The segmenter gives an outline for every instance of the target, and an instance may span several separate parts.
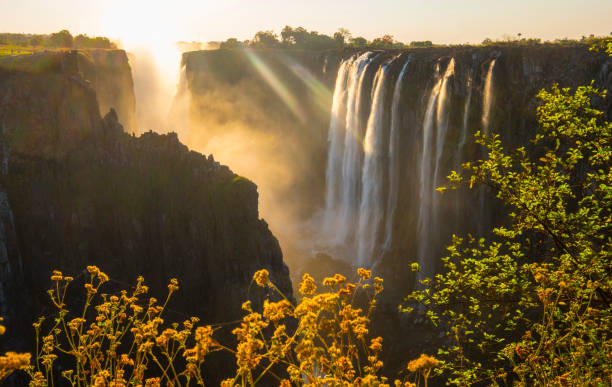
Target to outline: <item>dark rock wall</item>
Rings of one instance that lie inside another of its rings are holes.
[[[327,130],[336,72],[340,59],[340,54],[331,59],[326,52],[298,51],[277,51],[257,50],[249,51],[216,50],[184,53],[183,60],[190,98],[190,133],[184,140],[189,144],[205,147],[207,142],[216,136],[232,131],[252,131],[265,134],[279,145],[273,148],[272,162],[288,163],[294,169],[292,185],[283,192],[287,197],[294,196],[293,202],[298,203],[303,217],[311,214],[322,198],[320,188],[324,181],[324,174],[320,174],[320,166],[325,163]]]
[[[473,144],[472,134],[482,128],[485,80],[491,60],[496,59],[494,70],[490,131],[500,133],[506,146],[528,145],[537,127],[537,92],[557,82],[563,87],[574,87],[595,81],[596,86],[610,89],[612,85],[612,62],[606,54],[589,51],[587,46],[538,45],[530,46],[451,47],[380,51],[367,70],[364,86],[361,123],[365,124],[370,110],[373,80],[379,66],[391,60],[385,107],[390,110],[394,84],[406,60],[411,57],[401,88],[400,178],[399,201],[393,225],[395,235],[391,248],[385,251],[378,250],[383,262],[381,269],[398,286],[396,296],[400,298],[412,284],[405,277],[412,277],[405,262],[417,261],[417,226],[419,202],[418,170],[420,166],[423,122],[428,96],[436,80],[434,74],[437,65],[443,73],[451,58],[455,59],[455,73],[449,80],[448,96],[449,122],[440,164],[439,185],[444,184],[444,177],[464,161],[482,157],[480,148]],[[241,51],[222,50],[191,52],[183,56],[191,102],[191,118],[207,122],[202,128],[192,127],[190,137],[214,138],[220,134],[215,129],[227,130],[229,122],[279,136],[295,156],[284,159],[300,172],[298,180],[288,193],[294,202],[305,203],[302,220],[306,220],[324,206],[325,174],[331,101],[337,71],[342,60],[359,52],[349,49],[338,51],[301,51],[279,50]],[[434,255],[441,257],[453,231],[480,233],[500,219],[500,208],[487,201],[486,211],[478,214],[479,198],[464,192],[444,194],[440,201],[438,229],[428,242],[434,246]],[[468,109],[466,143],[460,146],[467,95],[472,93]],[[605,111],[611,112],[612,100],[608,98],[597,103]],[[298,101],[299,113],[293,112],[287,101],[287,96]],[[320,98],[311,84],[316,84],[325,90],[326,98]],[[278,93],[271,78],[277,80],[287,92]],[[312,240],[306,244],[311,249],[320,241]],[[300,144],[299,152],[292,144]],[[261,68],[274,75],[265,75]]]
[[[91,82],[91,84],[96,93],[101,112],[107,112],[113,107],[117,113],[120,122],[124,127],[127,133],[131,133],[135,128],[135,108],[136,103],[135,99],[132,73],[126,52],[122,50],[106,50],[98,49],[96,50],[89,50],[80,55],[78,63],[79,69],[85,79]]]
[[[388,249],[381,248],[383,238],[379,238],[378,259],[375,269],[385,280],[385,291],[375,319],[375,330],[385,337],[386,363],[394,373],[403,360],[416,357],[423,351],[430,351],[439,338],[428,325],[405,320],[396,307],[415,285],[415,274],[410,271],[410,263],[418,260],[418,243],[429,243],[432,260],[427,263],[437,268],[453,233],[483,235],[493,226],[503,222],[503,208],[486,192],[448,192],[439,197],[437,215],[432,232],[422,239],[418,236],[419,196],[419,173],[422,151],[423,121],[430,92],[437,80],[434,75],[438,65],[442,74],[452,57],[455,62],[455,73],[449,80],[448,91],[449,122],[439,163],[439,176],[436,186],[443,185],[451,169],[459,169],[462,162],[484,157],[481,148],[473,143],[473,133],[484,128],[482,124],[485,82],[490,63],[495,58],[490,125],[490,131],[499,133],[505,146],[528,146],[537,128],[537,92],[558,82],[563,87],[574,87],[595,82],[596,87],[612,90],[612,60],[606,54],[589,51],[587,46],[537,45],[539,46],[457,47],[380,51],[367,70],[362,101],[362,123],[367,122],[372,97],[374,76],[381,65],[391,60],[388,86],[385,101],[388,127],[393,88],[405,61],[410,57],[400,94],[401,118],[399,170],[400,174],[399,198],[393,222],[393,241]],[[309,204],[302,220],[306,221],[324,207],[325,177],[331,98],[327,98],[327,107],[322,111],[315,109],[316,94],[303,86],[313,77],[333,93],[335,78],[340,62],[358,52],[354,50],[318,52],[258,51],[254,53],[299,101],[308,118],[308,130],[303,130],[294,116],[252,60],[243,51],[218,51],[184,53],[190,95],[197,100],[191,106],[191,117],[205,116],[217,123],[231,120],[305,144],[300,155],[309,160],[303,186],[297,185],[292,193],[292,200]],[[317,271],[323,267],[343,267],[324,254],[312,258],[320,247],[327,252],[317,235],[304,230],[301,258],[307,261],[298,272],[305,268]],[[211,96],[223,102],[223,111],[214,110],[218,104],[196,102],[202,96]],[[612,117],[612,97],[594,102]],[[307,76],[290,71],[295,62],[308,70]],[[262,114],[262,118],[242,114],[246,106]],[[467,141],[462,145],[466,102],[470,93],[465,130]],[[239,86],[248,84],[247,93],[229,94],[225,90],[241,90]],[[213,137],[218,134],[211,130],[206,133],[195,133],[191,134]],[[297,169],[302,168],[302,159],[295,157],[293,161]],[[351,254],[333,256],[351,261]]]
[[[182,322],[186,316],[197,315],[203,321],[212,323],[236,320],[241,315],[240,306],[248,295],[257,296],[257,290],[249,289],[253,272],[267,267],[273,279],[286,294],[291,294],[291,284],[278,242],[259,215],[257,187],[247,179],[239,177],[213,159],[192,151],[180,143],[175,134],[161,135],[148,133],[136,138],[125,133],[113,109],[102,120],[92,85],[83,79],[73,53],[41,55],[8,65],[0,63],[0,134],[3,168],[0,177],[0,311],[5,319],[7,334],[0,340],[0,350],[29,350],[33,339],[32,321],[37,316],[51,311],[46,292],[51,270],[58,269],[75,276],[77,289],[86,265],[97,265],[112,278],[106,291],[133,285],[138,275],[143,275],[157,298],[165,297],[167,280],[173,277],[179,278],[181,288],[169,305],[169,319]]]

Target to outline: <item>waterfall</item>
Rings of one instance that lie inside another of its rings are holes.
[[[358,246],[357,254],[359,267],[366,265],[373,255],[378,237],[379,227],[382,221],[383,213],[383,203],[384,159],[385,132],[383,127],[385,119],[384,99],[386,88],[388,63],[378,69],[374,82],[372,105],[368,119],[364,141],[364,160],[362,176],[362,188],[357,238]]]
[[[413,234],[406,236],[417,243],[411,245],[413,257],[418,257],[421,269],[418,275],[419,280],[434,275],[437,267],[433,257],[440,252],[440,244],[465,204],[457,197],[449,205],[435,189],[444,182],[448,166],[456,168],[464,158],[469,134],[470,117],[474,88],[473,84],[474,66],[464,69],[468,72],[464,85],[455,81],[456,71],[465,67],[457,62],[458,58],[439,59],[424,92],[414,87],[407,91],[405,83],[410,63],[414,63],[414,55],[397,55],[385,61],[373,61],[379,54],[367,52],[354,55],[341,63],[336,78],[328,137],[328,154],[326,174],[326,201],[322,227],[328,247],[357,266],[371,266],[396,244],[393,229],[398,226]],[[407,192],[410,197],[407,209],[413,220],[409,221],[396,212],[402,193],[400,173],[406,168],[401,165],[409,160],[415,160],[408,170],[414,171],[407,176],[416,188]],[[488,124],[492,101],[494,60],[488,66],[488,72],[483,90],[483,123]],[[404,106],[403,99],[424,101],[418,106]],[[413,128],[405,126],[407,122],[413,122],[418,116],[422,119]],[[464,96],[460,106],[455,106],[458,94]],[[402,64],[392,65],[399,57],[405,58]],[[407,248],[398,240],[398,249]]]
[[[326,172],[326,206],[324,223],[325,231],[328,235],[334,232],[339,225],[336,222],[337,218],[336,214],[340,197],[337,188],[340,183],[341,164],[344,147],[343,139],[346,126],[346,116],[349,70],[356,58],[352,57],[350,59],[342,62],[340,66],[335,84],[328,140],[329,144],[329,148]]]
[[[366,70],[373,58],[371,51],[359,55],[355,55],[341,63],[336,80],[328,139],[329,147],[326,175],[326,208],[323,220],[323,229],[329,242],[335,246],[343,245],[347,242],[347,238],[354,230],[354,224],[357,219],[359,184],[361,180],[362,138],[362,125],[360,121],[361,96]]]
[[[496,60],[494,59],[490,62],[485,81],[483,99],[482,128],[482,133],[488,135],[490,128],[490,113],[492,104],[493,84],[493,73]],[[479,203],[478,208],[480,221],[478,224],[478,234],[483,236],[483,233],[486,228],[487,210],[485,204],[485,190],[483,185],[478,192],[478,201]]]
[[[448,114],[448,87],[449,79],[454,73],[455,61],[452,57],[447,66],[440,89],[440,93],[436,109],[436,121],[437,125],[436,136],[436,152],[434,173],[433,184],[438,184],[438,177],[440,162],[442,155],[447,132],[449,119]],[[433,197],[437,198],[438,194]]]
[[[470,69],[466,82],[467,95],[463,110],[462,125],[459,143],[455,155],[453,165],[454,170],[458,171],[461,167],[461,163],[465,156],[465,145],[467,141],[468,133],[469,116],[473,89],[472,84],[473,72],[473,68]],[[460,220],[461,208],[463,201],[462,196],[458,192],[455,196],[454,210],[456,218]]]
[[[391,120],[389,140],[389,187],[386,212],[385,236],[384,249],[390,249],[393,236],[393,223],[394,215],[397,204],[399,192],[399,152],[400,148],[399,139],[399,135],[401,127],[401,119],[400,102],[403,79],[410,61],[410,55],[404,64],[395,84],[392,100],[391,111]]]
[[[440,90],[436,112],[436,149],[434,171],[431,190],[431,194],[433,197],[431,201],[431,226],[430,233],[436,233],[440,228],[440,194],[434,190],[442,183],[439,176],[446,137],[448,131],[449,119],[449,106],[448,90],[450,77],[454,75],[455,61],[452,57],[445,72]],[[432,256],[425,263],[423,270],[427,267],[427,271],[433,273],[428,267],[427,263]]]
[[[493,73],[496,60],[497,59],[493,59],[490,63],[486,77],[484,91],[483,102],[483,106],[482,125],[484,134],[489,134],[490,114],[491,106],[492,102],[493,82]]]
[[[430,93],[423,123],[422,136],[421,162],[419,174],[419,212],[417,233],[418,237],[418,256],[420,267],[419,280],[432,274],[432,266],[427,264],[431,261],[430,252],[430,234],[435,231],[432,226],[437,222],[433,219],[436,214],[433,209],[436,204],[435,191],[436,177],[445,135],[448,123],[447,112],[448,95],[447,91],[448,79],[454,72],[454,59],[451,59],[447,66],[444,76],[435,75],[438,79]],[[436,133],[436,146],[434,150],[434,129]],[[439,74],[439,63],[436,69],[436,74]]]
[[[471,69],[467,79],[466,86],[468,92],[466,101],[464,106],[461,135],[458,147],[458,150],[456,159],[459,159],[464,146],[467,140],[468,125],[469,119],[469,112],[472,96],[472,71]]]
[[[360,185],[363,154],[363,124],[361,120],[361,101],[366,71],[372,60],[371,53],[362,54],[353,64],[349,80],[349,89],[347,101],[347,114],[341,175],[342,181],[341,188],[340,217],[339,221],[342,226],[338,228],[337,242],[344,243],[353,230],[358,218]]]
[[[418,252],[419,262],[422,267],[423,265],[428,248],[429,224],[430,219],[428,211],[430,206],[429,201],[431,196],[429,190],[431,186],[431,167],[430,156],[432,145],[434,118],[434,109],[438,97],[442,79],[438,79],[432,89],[429,96],[422,129],[422,141],[421,156],[419,174],[419,208],[417,232],[418,238]],[[439,64],[436,65],[436,78],[439,78]]]

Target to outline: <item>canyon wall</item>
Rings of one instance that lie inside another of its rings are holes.
[[[107,112],[112,108],[116,111],[119,121],[128,133],[132,133],[136,128],[135,116],[136,102],[135,98],[133,76],[126,52],[122,50],[112,50],[95,49],[82,51],[78,58],[78,67],[84,79],[88,80],[96,93],[101,112]]]
[[[280,137],[280,144],[291,143],[288,158],[266,150],[255,167],[262,170],[283,163],[296,180],[288,188],[253,177],[265,196],[267,189],[279,196],[276,212],[291,211],[296,203],[308,209],[288,220],[270,217],[270,223],[285,252],[295,280],[301,272],[348,271],[356,266],[368,266],[385,279],[385,290],[374,321],[376,333],[385,336],[385,363],[395,373],[401,359],[416,357],[440,339],[424,321],[407,321],[396,309],[418,280],[438,272],[452,234],[486,236],[491,227],[504,222],[503,209],[487,190],[439,192],[435,188],[445,184],[445,177],[464,162],[484,157],[483,149],[473,143],[474,132],[499,133],[504,146],[528,146],[537,129],[537,92],[556,83],[565,88],[594,83],[599,88],[612,90],[612,61],[606,54],[590,51],[587,46],[538,45],[532,46],[508,45],[479,47],[464,46],[366,52],[354,50],[311,52],[285,50],[249,51],[204,51],[184,54],[185,73],[192,121],[204,120],[208,125],[191,127],[191,136],[203,136],[211,143],[235,126]],[[249,157],[262,153],[262,147],[243,148],[232,157]],[[612,98],[593,102],[612,117]],[[412,261],[421,264],[418,274],[410,270]],[[325,90],[323,99],[315,90]],[[282,222],[295,222],[287,228]],[[311,83],[322,87],[309,89]],[[292,233],[279,231],[288,228]]]
[[[189,132],[180,138],[193,148],[212,153],[221,161],[230,165],[235,171],[252,179],[260,188],[262,213],[269,222],[274,233],[281,240],[285,259],[291,267],[304,253],[312,250],[311,239],[303,246],[300,235],[311,227],[303,222],[319,209],[323,198],[324,173],[320,167],[325,164],[327,149],[326,139],[334,81],[341,54],[330,55],[324,52],[263,50],[257,51],[214,50],[184,53],[183,58],[182,84],[189,100]]]
[[[301,208],[286,226],[270,216],[271,225],[296,262],[322,252],[355,265],[375,266],[399,286],[397,297],[414,285],[415,275],[409,272],[408,262],[420,262],[424,273],[430,275],[438,269],[437,258],[442,256],[453,232],[481,234],[500,219],[500,208],[483,193],[452,192],[441,195],[434,189],[443,184],[447,175],[465,161],[481,157],[481,149],[472,143],[475,131],[497,132],[506,145],[528,145],[537,127],[537,92],[557,82],[563,87],[587,84],[593,79],[598,87],[610,88],[610,57],[581,46],[540,45],[532,46],[507,45],[480,47],[465,46],[365,52],[355,51],[225,50],[191,52],[183,55],[186,90],[191,99],[189,144],[205,147],[238,128],[267,136],[276,145],[241,149],[233,157],[247,158],[264,153],[253,166],[265,173],[283,163],[292,182],[285,187],[281,178],[268,183],[262,175],[261,186],[262,195],[271,190],[277,198],[275,210]],[[599,103],[606,112],[610,110],[610,98]],[[288,228],[294,232],[285,234],[280,230]],[[252,178],[259,183],[256,172]]]
[[[257,187],[250,181],[235,174],[227,167],[182,145],[175,134],[160,135],[148,132],[136,138],[124,132],[114,109],[101,118],[95,85],[83,78],[80,53],[49,53],[0,60],[0,133],[2,169],[0,177],[0,312],[5,319],[7,334],[0,340],[0,350],[30,350],[34,334],[31,324],[37,315],[52,312],[46,291],[51,270],[58,269],[75,277],[74,305],[82,301],[77,295],[86,275],[83,271],[87,265],[97,265],[111,277],[107,292],[132,286],[138,275],[143,275],[154,296],[163,300],[169,278],[176,277],[180,282],[180,290],[169,304],[168,318],[178,322],[193,314],[208,323],[223,323],[241,318],[240,304],[248,297],[259,299],[262,295],[256,287],[249,290],[253,273],[262,268],[268,269],[274,281],[285,294],[291,294],[291,284],[278,242],[259,215]],[[94,68],[93,72],[99,74],[107,70]],[[231,368],[233,362],[225,362],[224,368]]]

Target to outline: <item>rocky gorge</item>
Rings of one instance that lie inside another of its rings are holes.
[[[192,314],[211,323],[222,323],[238,319],[241,315],[240,304],[249,297],[256,299],[261,296],[249,287],[254,271],[267,268],[272,278],[286,294],[291,294],[291,284],[278,242],[259,215],[257,187],[250,181],[233,173],[229,168],[181,144],[175,134],[161,135],[149,132],[137,137],[130,136],[119,122],[130,122],[134,102],[128,62],[124,52],[84,53],[75,51],[0,58],[0,122],[2,151],[0,249],[0,309],[8,333],[0,340],[1,349],[30,350],[34,338],[31,324],[37,316],[48,312],[50,304],[46,292],[51,271],[57,269],[75,276],[77,284],[83,282],[85,265],[99,265],[112,279],[108,290],[130,287],[139,275],[144,276],[154,296],[163,298],[169,278],[178,277],[181,288],[169,306],[174,321],[181,321]],[[103,118],[100,112],[107,108],[111,109]],[[99,57],[107,65],[99,65]]]
[[[249,286],[254,271],[266,267],[283,292],[292,293],[287,261],[294,284],[302,272],[315,270],[321,276],[330,271],[352,272],[356,266],[366,266],[385,279],[384,299],[374,320],[374,328],[385,335],[386,363],[391,369],[431,345],[432,329],[421,321],[406,321],[396,307],[423,276],[435,274],[452,234],[486,235],[491,226],[504,222],[502,207],[486,191],[437,193],[450,171],[466,161],[484,157],[471,138],[476,131],[499,134],[505,146],[528,145],[537,125],[537,91],[557,83],[566,88],[594,82],[597,87],[612,88],[611,58],[580,45],[444,47],[393,50],[215,50],[184,53],[179,88],[175,101],[187,102],[187,119],[180,135],[147,132],[138,137],[129,136],[135,101],[127,56],[121,51],[42,53],[29,57],[0,59],[0,118],[2,161],[0,204],[0,310],[12,335],[2,338],[1,347],[26,348],[30,326],[22,323],[45,311],[48,274],[55,268],[77,275],[88,264],[97,264],[117,281],[114,286],[129,284],[141,273],[155,292],[162,292],[169,277],[178,277],[182,288],[171,308],[178,318],[194,314],[213,324],[234,320],[240,315],[240,303],[251,294]],[[209,152],[238,173],[188,148]],[[608,116],[612,113],[611,98],[596,102]],[[415,274],[410,263],[418,262],[421,270]]]

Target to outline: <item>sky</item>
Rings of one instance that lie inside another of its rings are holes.
[[[484,38],[501,39],[506,35],[541,38],[545,40],[568,37],[579,38],[585,34],[608,35],[612,30],[612,0],[515,0],[511,1],[493,0],[440,0],[436,1],[414,0],[381,0],[375,1],[353,0],[261,0],[257,1],[241,0],[145,0],[0,0],[1,23],[0,32],[50,33],[66,28],[75,34],[101,35],[116,39],[120,38],[127,46],[152,44],[177,40],[218,41],[233,37],[243,40],[250,38],[259,30],[273,30],[278,33],[285,25],[300,26],[323,33],[331,34],[341,27],[349,30],[355,36],[360,35],[370,39],[391,33],[398,41],[430,40],[436,43],[480,43]]]

